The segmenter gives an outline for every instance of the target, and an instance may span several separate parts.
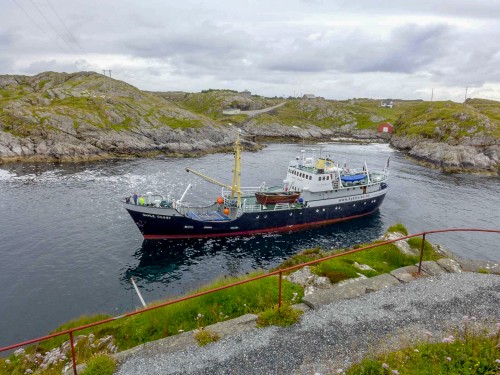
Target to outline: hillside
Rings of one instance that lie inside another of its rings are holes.
[[[200,93],[194,93],[186,94],[185,97],[177,102],[182,107],[192,112],[209,117],[214,120],[224,121],[241,122],[247,117],[246,115],[234,116],[227,116],[223,114],[223,110],[230,108],[238,109],[243,111],[256,110],[271,107],[281,102],[283,100],[266,98],[256,95],[248,97],[232,90],[218,90],[211,89],[204,90]]]
[[[381,108],[379,100],[365,99],[352,99],[348,101],[342,101],[326,100],[321,98],[317,98],[312,100],[306,100],[300,99],[288,101],[284,107],[278,109],[267,117],[263,116],[255,122],[259,124],[264,124],[267,122],[276,122],[286,126],[304,126],[311,125],[326,129],[332,129],[347,132],[351,130],[376,129],[381,121],[388,121],[393,122],[404,111],[407,106],[397,105],[393,108]]]
[[[32,77],[22,76],[0,76],[0,158],[4,160],[74,160],[162,153],[193,153],[230,147],[234,138],[234,133],[202,115],[197,115],[180,107],[176,104],[150,93],[143,92],[132,86],[117,80],[113,80],[92,72],[84,72],[71,74],[47,72]]]
[[[500,165],[500,102],[478,99],[472,99],[463,104],[448,102],[424,102],[407,109],[396,121],[394,134],[390,144],[397,148],[408,151],[410,156],[422,161],[439,166],[446,170],[455,171],[465,171],[472,170],[497,172]]]
[[[208,90],[200,93],[187,94],[176,102],[180,106],[195,113],[207,116],[214,120],[224,123],[230,122],[238,124],[250,133],[258,136],[270,138],[282,137],[327,139],[335,135],[354,136],[362,138],[377,137],[376,129],[381,122],[386,121],[394,122],[405,109],[414,105],[415,101],[395,101],[394,108],[380,108],[380,100],[366,99],[354,99],[343,101],[326,100],[320,97],[308,100],[292,98],[285,99],[273,98],[265,98],[254,95],[250,98],[244,96],[237,92],[228,90]],[[246,115],[245,111],[265,108],[274,106],[281,103],[286,104],[269,112],[255,116]],[[236,108],[242,110],[240,114],[229,116],[223,115],[222,111],[227,108]]]
[[[233,124],[256,136],[275,138],[307,138],[324,140],[338,134],[351,135],[356,132],[358,136],[367,138],[376,136],[374,130],[381,121],[394,120],[405,107],[397,105],[392,109],[380,108],[378,100],[358,99],[343,102],[326,100],[318,98],[312,100],[267,98],[256,95],[247,96],[232,90],[205,90],[200,93],[170,92],[145,92],[125,83],[93,72],[63,73],[46,72],[33,76],[0,76],[0,161],[17,160],[82,160],[141,155],[172,154],[190,155],[229,149],[235,136],[234,131],[228,124]],[[282,106],[264,114],[248,112],[272,107],[287,102]],[[223,114],[223,109],[238,108],[242,113],[230,116]],[[248,148],[257,148],[256,144],[248,143]]]
[[[93,72],[65,73],[44,72],[35,76],[0,76],[0,162],[12,160],[83,160],[143,155],[193,155],[231,149],[235,134],[232,124],[255,136],[267,139],[307,139],[324,141],[339,136],[343,137],[391,139],[391,146],[408,152],[410,156],[425,163],[452,171],[477,171],[498,172],[500,155],[500,102],[471,98],[464,104],[449,102],[433,102],[394,100],[394,108],[382,108],[379,100],[362,98],[340,101],[328,100],[318,97],[312,99],[282,98],[267,98],[256,95],[247,95],[231,90],[205,90],[199,93],[173,92],[145,92],[125,83]],[[394,136],[376,132],[378,124],[385,121],[395,124]],[[226,115],[222,112],[229,107],[242,111],[235,115]],[[255,143],[247,142],[246,147],[252,149],[259,148]],[[256,111],[270,109],[263,114]]]

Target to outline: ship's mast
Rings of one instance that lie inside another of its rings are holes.
[[[233,172],[232,186],[231,193],[231,198],[234,198],[235,193],[237,193],[237,204],[239,208],[241,201],[241,153],[242,149],[240,141],[240,131],[238,131],[237,139],[236,139],[234,148],[235,156]]]

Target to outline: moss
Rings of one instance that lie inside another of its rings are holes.
[[[126,117],[123,121],[117,124],[110,124],[110,128],[117,132],[131,130],[132,120],[130,117]]]
[[[207,330],[203,329],[199,329],[195,334],[195,339],[198,343],[200,346],[204,346],[210,343],[218,341],[220,337],[217,333]]]
[[[38,84],[38,90],[42,90],[47,83],[51,81],[47,79],[48,80],[41,80]]]
[[[481,268],[476,271],[479,273],[484,274],[488,274],[492,273],[490,271],[486,269]]]
[[[390,233],[394,232],[403,233],[406,237],[409,233],[407,229],[403,224],[399,223],[396,224],[392,226],[387,229],[386,233]]]

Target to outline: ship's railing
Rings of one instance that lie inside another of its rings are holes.
[[[77,366],[75,351],[75,346],[74,333],[86,329],[94,327],[147,312],[153,310],[217,292],[226,289],[258,280],[268,277],[278,276],[278,281],[277,285],[278,291],[278,308],[281,308],[282,302],[282,280],[283,274],[308,266],[316,265],[327,260],[344,256],[374,248],[415,237],[422,237],[418,267],[418,274],[421,273],[425,244],[427,235],[440,233],[455,232],[474,232],[495,233],[500,234],[500,229],[455,228],[426,231],[372,244],[367,246],[339,253],[311,261],[244,280],[173,300],[142,309],[127,313],[119,316],[106,319],[81,326],[68,329],[63,331],[0,348],[0,353],[12,350],[17,348],[51,339],[56,337],[68,335],[70,343],[73,369],[74,374],[77,375]]]
[[[199,212],[212,211],[216,210],[219,206],[216,202],[210,205],[196,205],[185,202],[177,202],[179,201],[175,202],[175,207],[174,207],[180,214],[185,215],[189,212]]]
[[[259,204],[254,204],[256,205],[250,204],[247,205],[244,201],[242,208],[243,213],[244,212],[258,212],[262,211],[262,206]]]

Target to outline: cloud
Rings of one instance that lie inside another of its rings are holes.
[[[242,1],[237,4],[222,0],[218,2],[196,1],[142,3],[131,0],[111,0],[101,3],[91,0],[70,3],[56,0],[51,1],[73,36],[73,41],[51,9],[42,3],[38,5],[61,35],[56,34],[26,0],[8,3],[0,16],[0,57],[0,73],[35,74],[45,70],[67,71],[112,69],[114,77],[121,78],[144,89],[157,90],[161,88],[196,91],[210,87],[245,89],[272,96],[297,92],[311,92],[331,98],[384,94],[393,97],[414,97],[433,87],[446,87],[458,97],[458,89],[469,84],[490,94],[500,87],[499,48],[497,37],[500,33],[498,0],[479,1],[447,0],[436,2],[411,0],[388,4],[366,0],[351,2],[337,0],[263,1]],[[19,4],[48,32],[42,33],[15,4]]]

